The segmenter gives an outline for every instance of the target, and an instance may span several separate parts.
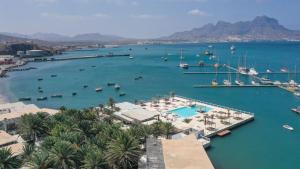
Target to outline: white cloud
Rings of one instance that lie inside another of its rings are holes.
[[[210,15],[205,12],[198,9],[194,9],[189,11],[188,12],[189,15],[198,16],[208,16]]]

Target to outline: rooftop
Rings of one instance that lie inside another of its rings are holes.
[[[0,148],[11,148],[13,154],[17,155],[22,153],[24,144],[23,143],[18,141],[18,136],[16,135],[13,136],[9,134],[4,131],[0,130]]]

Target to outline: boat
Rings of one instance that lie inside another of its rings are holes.
[[[42,78],[38,78],[38,81],[42,81],[44,79]]]
[[[79,71],[84,71],[86,69],[79,69]]]
[[[268,69],[265,71],[268,73],[272,73],[272,70]]]
[[[279,85],[283,84],[279,81],[274,81],[273,84],[278,86]]]
[[[200,66],[205,66],[205,62],[203,61],[199,61],[198,64]]]
[[[300,97],[300,92],[295,92],[294,95],[298,97]]]
[[[246,67],[238,67],[238,72],[243,75],[247,75],[249,71]]]
[[[47,97],[41,97],[37,98],[37,101],[43,101],[47,100]]]
[[[240,80],[235,80],[235,84],[241,86],[245,85],[243,84],[245,83]]]
[[[116,84],[114,86],[115,90],[119,90],[120,89],[120,85]]]
[[[298,108],[292,108],[291,110],[299,114],[300,114],[300,106],[296,107]]]
[[[165,56],[164,61],[168,61],[168,58],[166,57]]]
[[[38,88],[39,90],[43,88],[39,86]]]
[[[40,90],[37,92],[42,93],[43,93],[43,90]]]
[[[287,73],[288,71],[288,69],[284,67],[285,68],[281,68],[280,71],[284,73]]]
[[[260,81],[261,84],[266,85],[272,85],[273,83],[270,79],[266,78],[261,78]]]
[[[248,75],[253,76],[257,76],[258,74],[258,72],[254,69],[256,68],[250,68],[248,74]]]
[[[120,96],[125,96],[127,94],[123,92],[118,95]]]
[[[252,79],[251,84],[255,86],[259,86],[259,82],[258,84],[254,79],[253,81]]]
[[[294,129],[294,128],[288,125],[283,125],[283,128],[287,129],[291,131],[295,130]]]
[[[114,86],[116,84],[113,82],[109,82],[108,81],[107,86]]]
[[[230,48],[231,51],[235,51],[236,49],[234,45],[233,44]]]
[[[229,86],[233,85],[232,84],[228,79],[226,79],[223,81],[224,85]]]
[[[88,86],[89,85],[84,85],[83,88],[87,88]]]
[[[218,82],[214,79],[213,81],[212,79],[211,85],[214,86],[218,86]]]
[[[93,65],[91,67],[95,68],[97,66]]]
[[[62,98],[64,96],[60,94],[54,94],[56,95],[52,95],[51,98]]]
[[[144,78],[141,76],[137,76],[139,77],[135,77],[134,80],[139,80]]]
[[[179,65],[180,68],[187,69],[189,68],[189,65],[186,63],[184,63],[182,62],[183,58],[183,53],[181,48],[180,64]]]
[[[130,56],[129,59],[134,59],[134,57],[132,56]]]
[[[23,97],[25,98],[20,98],[17,100],[22,101],[31,101],[31,98],[29,97]]]
[[[103,91],[103,89],[99,87],[99,88],[94,89],[96,90],[94,91],[99,92]]]
[[[74,92],[73,91],[72,96],[76,96],[77,94],[78,93]]]
[[[298,84],[293,80],[291,80],[288,82],[290,86],[296,87]]]
[[[56,76],[58,75],[55,74],[51,75],[51,77],[58,77]]]
[[[213,56],[213,52],[209,51],[210,50],[205,50],[204,53],[204,55],[209,56]]]

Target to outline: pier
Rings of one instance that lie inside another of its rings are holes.
[[[109,57],[128,57],[131,55],[129,54],[109,54],[107,55],[102,55],[86,56],[71,57],[65,58],[52,58],[36,59],[28,61],[30,62],[41,62],[58,61],[62,61],[73,60],[90,59],[98,58]]]
[[[258,87],[279,87],[275,85],[215,85],[217,86],[211,85],[195,85],[192,87],[197,88],[235,88],[233,87],[238,88],[243,88]]]

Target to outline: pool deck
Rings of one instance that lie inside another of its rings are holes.
[[[177,129],[181,130],[185,130],[191,128],[198,129],[199,131],[203,129],[205,137],[211,137],[216,136],[218,132],[235,128],[253,120],[254,120],[254,114],[252,113],[227,107],[192,99],[187,98],[179,96],[176,96],[169,99],[161,99],[154,101],[143,103],[142,107],[147,110],[160,112],[160,120],[167,122],[171,122]],[[192,106],[192,105],[209,107],[211,110],[207,112],[200,112],[195,115],[188,118],[189,122],[185,122],[185,118],[179,116],[172,112],[172,110],[184,107]]]

